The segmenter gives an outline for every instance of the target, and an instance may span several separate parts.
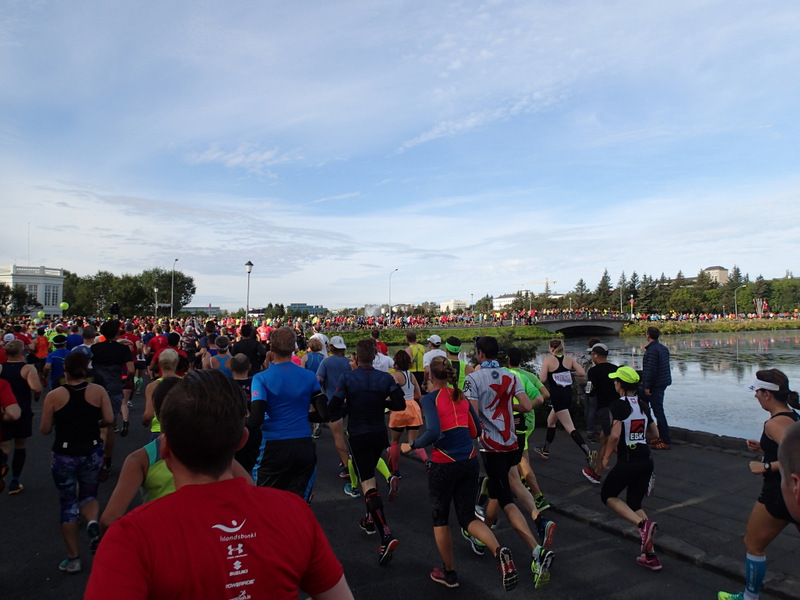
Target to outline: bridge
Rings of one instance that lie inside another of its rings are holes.
[[[566,337],[577,337],[597,335],[618,335],[622,329],[623,325],[630,321],[626,318],[619,318],[617,319],[605,317],[599,318],[573,318],[569,319],[561,318],[549,318],[545,317],[537,320],[536,325],[553,333],[561,333]]]

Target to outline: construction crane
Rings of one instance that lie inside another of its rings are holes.
[[[519,284],[520,286],[535,285],[545,285],[545,293],[548,294],[550,293],[550,284],[557,284],[557,281],[550,281],[549,279],[545,279],[545,281],[530,282],[526,282]]]
[[[544,282],[526,282],[519,284],[520,286],[537,285],[545,285],[545,290],[544,292],[547,296],[550,292],[550,284],[556,284],[558,281],[551,281],[546,278]],[[532,295],[529,290],[527,290],[529,299],[529,313],[532,308]]]

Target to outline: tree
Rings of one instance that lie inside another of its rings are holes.
[[[694,288],[701,293],[710,290],[714,289],[718,287],[717,283],[713,280],[705,270],[700,270],[695,281]]]
[[[603,274],[594,293],[594,303],[596,308],[607,309],[613,307],[613,302],[611,298],[612,289],[611,286],[611,280],[606,268]]]
[[[41,309],[42,305],[33,294],[29,293],[24,285],[18,284],[11,289],[10,297],[9,310],[10,315],[27,315],[35,309]]]
[[[800,309],[800,279],[789,278],[773,280],[769,297],[769,303],[772,310],[778,312],[791,312],[796,309]]]
[[[579,307],[584,307],[589,295],[589,290],[584,280],[581,278],[577,283],[574,290],[577,302]]]
[[[640,279],[636,271],[633,271],[629,281],[629,294],[633,296],[635,300],[638,296],[638,289],[641,283]]]
[[[634,308],[637,312],[645,314],[651,313],[655,310],[656,290],[656,285],[652,278],[646,274],[643,274],[641,282],[638,288],[638,292],[637,303]]]
[[[475,303],[475,312],[480,313],[487,313],[492,311],[493,307],[493,297],[487,294],[487,295],[480,299]]]

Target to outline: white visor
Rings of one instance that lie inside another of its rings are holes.
[[[776,384],[770,382],[766,382],[758,379],[755,379],[751,384],[744,386],[745,389],[754,392],[760,389],[771,391],[780,391],[780,386]]]

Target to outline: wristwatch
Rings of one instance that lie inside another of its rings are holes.
[[[766,472],[770,472],[771,470],[771,462],[764,462],[763,465],[765,469]]]

